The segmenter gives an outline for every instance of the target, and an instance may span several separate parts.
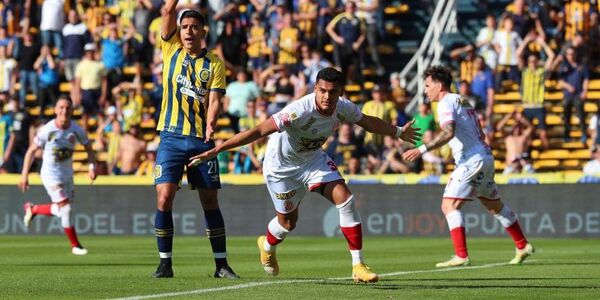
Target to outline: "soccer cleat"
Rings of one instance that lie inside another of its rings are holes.
[[[275,276],[279,274],[279,268],[275,252],[268,252],[264,250],[264,244],[266,241],[266,236],[262,235],[258,237],[257,242],[258,248],[259,248],[261,264],[262,264],[265,271],[268,275]]]
[[[228,266],[224,266],[219,268],[215,271],[214,276],[216,278],[236,279],[240,279],[240,277]]]
[[[520,264],[528,257],[535,252],[534,248],[531,244],[527,243],[525,247],[522,249],[516,249],[516,253],[515,258],[514,258],[508,263],[511,264]]]
[[[32,210],[33,204],[30,202],[26,202],[23,207],[24,207],[25,213],[23,220],[25,226],[28,227],[29,227],[29,225],[34,216],[32,212]]]
[[[471,263],[468,257],[462,258],[455,255],[450,260],[443,262],[438,263],[437,262],[436,267],[452,267],[467,266]]]
[[[156,271],[151,275],[155,278],[172,278],[174,275],[172,268],[172,265],[169,263],[160,263]]]
[[[352,275],[352,277],[355,283],[356,282],[373,283],[378,281],[378,275],[371,270],[370,267],[363,263],[360,263],[353,266]]]
[[[80,256],[88,254],[88,250],[80,246],[77,246],[72,248],[72,254],[76,255],[80,255]]]

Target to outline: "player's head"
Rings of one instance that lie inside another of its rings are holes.
[[[72,110],[72,103],[71,99],[67,96],[63,95],[61,95],[58,99],[55,105],[54,111],[58,122],[63,124],[68,122],[71,116]]]
[[[442,66],[437,65],[428,68],[425,72],[423,76],[425,79],[425,93],[430,101],[439,101],[440,93],[450,91],[450,87],[452,83],[452,76],[450,70]]]
[[[193,10],[187,10],[182,13],[180,19],[180,28],[179,32],[181,41],[185,50],[188,52],[192,51],[194,52],[199,51],[202,47],[202,40],[205,36],[206,32],[204,28],[206,23],[205,19],[199,11]]]
[[[329,67],[323,69],[318,72],[314,89],[317,108],[320,112],[327,114],[332,114],[337,104],[338,98],[343,94],[343,76],[341,72],[333,68]]]

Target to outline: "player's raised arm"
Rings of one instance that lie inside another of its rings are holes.
[[[398,137],[407,142],[414,144],[421,138],[420,128],[412,127],[414,120],[410,121],[402,127],[392,125],[384,121],[379,118],[363,114],[363,117],[359,121],[355,123],[363,128],[367,131],[373,133]]]
[[[164,40],[169,40],[172,36],[177,28],[177,14],[176,7],[178,3],[178,0],[166,0],[164,10],[161,10],[162,14],[162,19],[161,38]]]
[[[271,117],[254,128],[238,133],[220,145],[214,148],[199,154],[191,158],[190,161],[189,166],[195,166],[204,161],[214,158],[218,153],[241,146],[248,144],[265,136],[267,136],[277,131],[277,127]]]

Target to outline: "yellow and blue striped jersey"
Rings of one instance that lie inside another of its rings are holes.
[[[161,42],[163,58],[163,96],[159,121],[157,127],[157,131],[166,131],[187,136],[204,137],[206,125],[206,114],[208,107],[209,92],[214,91],[225,94],[226,84],[226,75],[223,61],[215,55],[204,50],[196,57],[186,53],[179,37],[179,32],[175,32],[169,39]]]

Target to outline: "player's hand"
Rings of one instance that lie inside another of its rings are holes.
[[[209,160],[217,156],[218,152],[215,148],[209,150],[197,155],[190,158],[190,162],[187,167],[194,167],[205,161]]]
[[[18,184],[19,189],[23,192],[24,192],[29,189],[28,177],[22,177],[19,183]]]
[[[414,148],[409,150],[405,151],[402,156],[404,160],[411,162],[417,160],[420,156],[421,158],[421,153],[419,150],[419,149]]]
[[[421,139],[421,135],[422,135],[419,131],[422,129],[411,126],[414,124],[415,120],[413,119],[402,127],[403,131],[400,135],[401,139],[414,145],[417,142]]]
[[[213,126],[210,124],[206,124],[205,137],[205,143],[208,143],[212,137],[214,132]]]

